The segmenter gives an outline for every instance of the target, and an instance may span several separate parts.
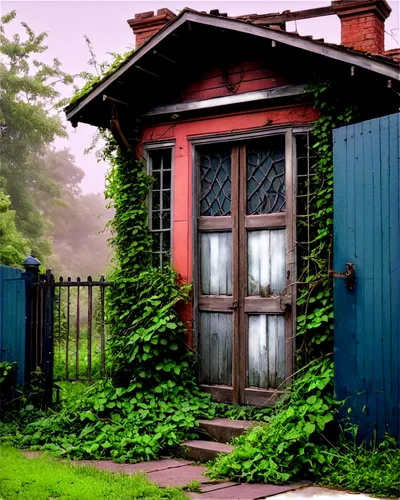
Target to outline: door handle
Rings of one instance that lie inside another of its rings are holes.
[[[329,270],[328,273],[329,277],[336,278],[341,278],[345,279],[346,287],[348,290],[353,291],[355,284],[356,281],[355,276],[355,267],[353,263],[346,263],[346,271],[342,273],[336,272],[332,271],[334,270]]]
[[[230,309],[236,310],[238,307],[238,301],[236,300],[235,299],[230,307]]]

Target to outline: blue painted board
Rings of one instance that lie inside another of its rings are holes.
[[[400,387],[399,383],[400,373],[399,359],[400,347],[400,243],[400,156],[399,152],[400,136],[400,114],[395,114],[336,129],[334,135],[334,271],[343,272],[348,261],[354,263],[356,271],[356,286],[353,292],[346,289],[344,280],[334,279],[335,331],[334,335],[335,387],[337,398],[347,400],[342,412],[342,417],[357,425],[359,439],[370,441],[376,438],[381,441],[387,431],[398,440],[400,435]]]
[[[26,312],[25,293],[25,280],[20,269],[4,266],[0,266],[0,361],[18,362],[18,375],[17,380],[20,385],[25,382],[25,353],[26,325],[25,316]]]

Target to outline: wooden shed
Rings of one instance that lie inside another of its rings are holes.
[[[363,103],[361,117],[367,119],[398,111],[398,68],[396,51],[385,53],[383,44],[384,22],[391,10],[385,0],[343,1],[323,8],[293,13],[252,15],[231,18],[216,11],[206,13],[185,9],[177,16],[167,9],[139,14],[128,22],[136,35],[137,49],[115,72],[98,83],[91,91],[66,109],[67,117],[75,126],[78,122],[111,128],[121,143],[128,142],[134,126],[133,119],[140,115],[142,123],[141,147],[149,172],[155,179],[150,196],[149,225],[154,235],[154,262],[161,266],[169,257],[182,278],[193,284],[194,296],[192,308],[184,313],[193,325],[193,331],[188,332],[189,340],[199,353],[199,384],[218,401],[263,404],[294,371],[296,291],[296,198],[299,158],[306,164],[310,161],[310,132],[318,115],[308,88],[315,79],[341,78]],[[290,20],[338,14],[342,24],[342,45],[333,45],[285,31],[285,23]]]

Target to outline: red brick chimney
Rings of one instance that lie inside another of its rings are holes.
[[[135,18],[127,21],[129,25],[132,29],[136,38],[136,50],[145,43],[145,42],[155,34],[173,18],[175,17],[175,14],[167,8],[158,9],[156,17],[152,11],[135,14]]]
[[[338,0],[332,2],[332,8],[341,20],[341,44],[350,47],[372,53],[376,53],[380,54],[384,53],[384,25],[385,21],[390,15],[391,9],[386,0]]]

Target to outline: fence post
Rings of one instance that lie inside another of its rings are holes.
[[[54,351],[53,347],[54,341],[53,337],[54,335],[54,295],[53,276],[50,269],[47,268],[45,278],[45,321],[43,349],[43,368],[45,379],[45,397],[44,401],[46,406],[50,406],[52,403],[53,379],[53,367]]]
[[[32,372],[37,367],[33,367],[33,353],[35,352],[35,348],[33,340],[33,326],[35,319],[35,308],[33,307],[38,299],[38,289],[32,287],[32,283],[37,283],[39,276],[40,261],[35,258],[33,251],[32,250],[30,255],[24,262],[25,273],[23,274],[25,281],[25,360],[25,383],[30,381]]]

